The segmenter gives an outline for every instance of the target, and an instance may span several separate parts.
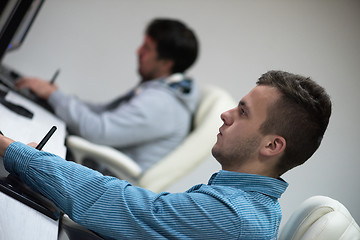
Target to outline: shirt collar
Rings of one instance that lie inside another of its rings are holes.
[[[277,179],[265,176],[235,172],[222,170],[217,173],[213,174],[208,183],[208,185],[218,185],[231,187],[238,188],[244,191],[255,192],[259,192],[276,198],[280,198],[285,191],[289,184],[281,178]]]

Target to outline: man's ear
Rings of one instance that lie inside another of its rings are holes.
[[[262,155],[270,157],[278,155],[284,152],[286,147],[286,141],[283,137],[276,135],[270,135],[265,138],[265,143],[261,149],[260,152]]]
[[[162,63],[163,69],[164,70],[167,72],[171,73],[172,71],[172,69],[174,65],[174,61],[170,59],[161,59]]]

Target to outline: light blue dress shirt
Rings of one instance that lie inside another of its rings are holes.
[[[108,239],[276,239],[281,219],[281,211],[278,200],[288,185],[285,181],[263,176],[225,171],[221,171],[213,175],[207,184],[200,184],[195,186],[183,193],[170,193],[164,192],[159,194],[131,185],[127,182],[108,176],[104,176],[97,172],[49,153],[38,151],[19,142],[15,142],[10,145],[6,151],[4,158],[5,169],[19,177],[31,187],[39,191],[50,199],[76,222]]]

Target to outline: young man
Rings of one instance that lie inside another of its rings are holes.
[[[192,116],[197,106],[199,95],[197,87],[194,81],[186,77],[184,73],[196,60],[198,53],[198,42],[192,30],[182,23],[176,20],[164,19],[155,19],[148,26],[145,33],[144,41],[137,51],[138,59],[138,71],[142,81],[128,93],[105,104],[92,104],[81,101],[75,97],[66,95],[58,90],[56,86],[47,81],[36,78],[24,78],[17,81],[18,88],[30,88],[35,94],[44,99],[52,106],[55,112],[66,124],[72,134],[78,135],[94,143],[111,146],[116,148],[134,160],[145,170],[163,158],[180,144],[190,131]],[[161,124],[158,120],[161,115]]]
[[[0,156],[4,156],[4,164],[7,170],[50,199],[75,221],[107,238],[124,239],[276,239],[281,218],[281,211],[278,200],[289,184],[279,177],[288,170],[305,162],[318,148],[328,124],[331,113],[331,101],[323,88],[308,78],[281,71],[270,71],[260,77],[255,88],[242,98],[238,106],[220,115],[223,122],[212,152],[223,168],[211,177],[208,184],[199,184],[183,193],[164,193],[157,194],[142,188],[131,186],[128,182],[106,176],[75,163],[66,161],[54,155],[36,150],[23,144],[4,137],[0,137]]]

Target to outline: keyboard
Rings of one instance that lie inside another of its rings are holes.
[[[18,78],[22,77],[21,74],[20,74],[13,70],[4,66],[0,66],[0,83],[2,84],[13,91],[16,92],[30,100],[41,106],[52,113],[54,113],[54,112],[51,106],[44,100],[35,95],[35,94],[28,89],[24,89],[26,88],[20,90],[16,88],[15,83],[15,82]]]

